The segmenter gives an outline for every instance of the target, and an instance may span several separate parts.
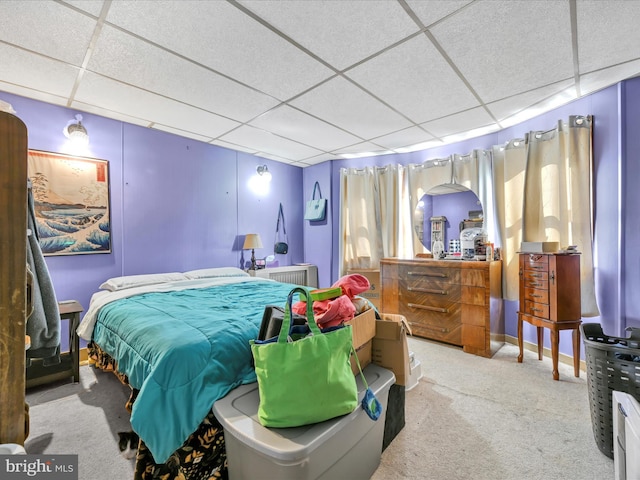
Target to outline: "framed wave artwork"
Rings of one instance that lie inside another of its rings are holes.
[[[109,165],[107,161],[34,150],[28,150],[28,175],[33,196],[36,226],[40,245],[44,255],[62,255],[104,253],[111,253],[111,236],[109,186]]]

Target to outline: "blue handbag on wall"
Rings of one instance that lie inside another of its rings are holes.
[[[304,217],[305,220],[314,221],[321,221],[325,219],[326,213],[327,199],[322,198],[320,189],[319,182],[315,181],[312,199],[306,202],[306,205]],[[318,199],[316,199],[316,189],[318,192]]]

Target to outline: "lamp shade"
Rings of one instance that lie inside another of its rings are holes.
[[[263,246],[260,238],[258,234],[246,234],[244,242],[243,249],[252,249],[263,248]]]

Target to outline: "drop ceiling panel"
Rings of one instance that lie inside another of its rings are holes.
[[[107,20],[146,39],[240,81],[267,94],[283,100],[298,94],[330,76],[332,71],[235,7],[227,2],[182,0],[178,1],[146,2],[112,2]]]
[[[560,82],[514,96],[488,104],[487,107],[495,117],[499,121],[519,113],[523,110],[567,89],[573,87],[574,83],[571,79],[566,81]]]
[[[45,1],[1,0],[0,5],[0,39],[11,44],[57,59],[79,66],[81,65],[88,47],[96,24],[95,20],[55,2]]]
[[[388,149],[393,149],[405,147],[432,140],[434,137],[418,127],[411,127],[393,133],[372,139],[372,142]]]
[[[203,142],[209,142],[212,138],[186,131],[159,124],[154,124],[153,128],[159,130],[174,134],[180,136],[184,137],[189,138]]]
[[[75,80],[78,74],[78,69],[55,60],[0,43],[0,74],[3,81],[38,91],[43,93],[66,97],[71,93]]]
[[[128,115],[135,116],[140,112],[145,112],[149,119],[158,123],[212,138],[216,137],[239,125],[237,122],[216,115],[145,91],[137,88],[120,83],[87,71],[76,95],[77,100]]]
[[[339,149],[333,152],[335,155],[352,154],[363,154],[363,156],[368,156],[378,154],[383,154],[390,153],[390,149],[385,149],[378,145],[371,142],[362,142],[362,143]]]
[[[283,105],[266,113],[254,120],[249,124],[279,135],[316,148],[320,150],[327,151],[360,142],[361,139],[287,105]]]
[[[427,27],[467,5],[472,2],[469,0],[430,0],[426,2],[423,0],[406,0],[407,4],[420,20],[426,28]]]
[[[327,161],[331,160],[336,159],[336,155],[327,153],[316,156],[304,159],[296,163],[298,164],[302,164],[307,166],[314,165]]]
[[[244,146],[228,142],[218,139],[209,142],[212,144],[233,150],[240,151],[252,154],[256,154],[257,150],[252,148],[248,148]]]
[[[430,31],[484,102],[489,102],[573,77],[573,61],[568,2],[547,1],[531,3],[525,0],[475,2],[438,24]]]
[[[324,60],[341,70],[374,54],[394,43],[418,31],[418,27],[405,12],[399,3],[387,0],[347,1],[270,0],[246,1],[239,2],[263,18],[279,30]]]
[[[582,95],[587,94],[607,87],[614,83],[640,74],[640,60],[627,63],[609,68],[600,70],[580,77],[580,86]]]
[[[238,128],[221,137],[221,140],[229,142],[244,145],[253,148],[260,152],[264,152],[284,158],[288,158],[295,161],[316,155],[323,152],[305,145],[300,144],[257,128],[245,125]]]
[[[82,10],[98,17],[99,16],[104,3],[104,0],[65,0],[62,2],[72,6],[78,9]]]
[[[82,102],[75,101],[71,103],[71,107],[82,111],[87,112],[128,123],[145,127],[147,127],[152,123],[149,120],[136,117],[109,110]]]
[[[640,30],[638,26],[640,19],[640,2],[636,1],[619,0],[597,1],[582,0],[577,3],[578,40],[580,47],[578,52],[580,72],[585,73],[608,66],[640,58]]]
[[[66,106],[67,102],[66,98],[27,88],[23,86],[0,81],[0,100],[3,96],[3,92],[10,93],[52,104]],[[18,116],[21,114],[18,111]]]
[[[291,104],[320,118],[363,138],[370,138],[375,137],[410,126],[410,122],[344,78],[337,77],[290,102]]]
[[[420,123],[473,107],[478,105],[478,101],[451,67],[425,36],[420,35],[349,71],[346,75],[354,80],[375,95],[396,109],[402,112],[414,122]]]
[[[430,122],[420,125],[434,135],[441,138],[447,136],[491,125],[495,123],[491,117],[483,107],[479,107]]]
[[[89,69],[115,79],[218,114],[243,122],[251,119],[279,103],[278,100],[258,92],[182,58],[174,55],[154,45],[109,26],[105,26],[99,39],[88,66]]]

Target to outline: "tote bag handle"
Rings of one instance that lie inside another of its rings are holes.
[[[286,236],[285,218],[284,217],[282,204],[280,203],[277,223],[276,234],[279,232],[280,224],[280,220],[282,219],[283,234]]]
[[[315,200],[316,198],[316,190],[317,190],[319,195],[318,198],[321,199],[323,198],[321,194],[320,186],[318,181],[316,181],[314,185],[313,193],[312,196],[312,200]]]

